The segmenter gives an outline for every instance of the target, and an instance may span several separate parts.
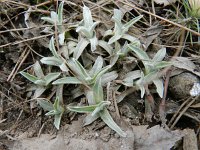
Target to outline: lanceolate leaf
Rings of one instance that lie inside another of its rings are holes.
[[[60,45],[64,45],[65,36],[65,32],[64,32],[60,34],[59,35],[59,43]]]
[[[103,101],[103,89],[101,85],[101,77],[100,79],[96,81],[93,87],[93,92],[94,96],[93,97],[96,103],[97,104]]]
[[[106,42],[102,40],[99,40],[98,43],[99,46],[101,47],[106,51],[107,51],[109,55],[112,55],[113,51],[113,48]]]
[[[73,57],[76,59],[78,59],[81,55],[83,51],[89,43],[89,41],[84,38],[81,38],[81,39],[78,43],[74,51]]]
[[[117,41],[118,40],[122,37],[122,35],[116,34],[110,38],[108,42],[108,44],[111,44]]]
[[[144,60],[149,60],[149,57],[146,52],[132,44],[128,44],[130,45],[128,47],[134,52],[135,52],[139,59]]]
[[[61,64],[62,66],[63,61],[62,60],[58,58],[53,56],[54,57],[43,57],[40,61],[44,64],[55,66],[58,66],[58,68]]]
[[[37,101],[38,103],[44,110],[49,111],[53,110],[53,104],[49,102],[46,100],[38,99]]]
[[[105,84],[114,80],[118,77],[118,75],[116,71],[111,71],[113,72],[110,72],[103,74],[101,78],[101,83],[103,87]]]
[[[103,66],[103,58],[100,56],[98,56],[92,68],[89,73],[91,75],[93,75],[99,72]]]
[[[94,116],[96,115],[101,111],[106,108],[106,106],[110,105],[112,103],[109,101],[104,101],[100,102],[92,113],[91,115]]]
[[[47,85],[45,80],[43,79],[39,79],[34,82],[34,83],[41,86],[46,86]]]
[[[30,81],[34,83],[40,78],[38,78],[28,73],[24,72],[20,72],[20,74]]]
[[[62,1],[59,6],[58,11],[58,18],[59,24],[57,25],[62,25],[63,17],[63,9],[64,1]]]
[[[133,86],[134,80],[141,77],[141,71],[139,70],[135,70],[137,71],[132,71],[126,74],[124,79],[123,80],[123,84],[127,86]]]
[[[130,27],[135,23],[140,20],[143,16],[144,15],[140,15],[140,16],[134,18],[128,22],[124,25],[124,30],[123,31],[124,33],[127,32]]]
[[[140,43],[138,39],[128,34],[124,34],[121,38],[125,39],[131,42],[132,43],[136,43],[134,42]],[[136,46],[136,45],[135,44],[135,46]],[[138,46],[137,45],[137,47],[138,47]]]
[[[93,53],[96,49],[97,44],[98,46],[98,39],[97,38],[95,33],[93,37],[89,39],[91,48],[91,50]]]
[[[92,105],[88,106],[68,106],[67,109],[69,109],[71,111],[81,113],[92,113],[98,105]]]
[[[84,126],[86,126],[90,124],[95,121],[95,120],[99,118],[99,114],[97,114],[93,116],[90,114],[88,114],[85,118],[83,122],[84,122],[83,125]]]
[[[33,98],[37,98],[42,95],[47,88],[43,86],[38,86],[35,91],[33,97]]]
[[[60,76],[60,73],[50,73],[46,76],[45,76],[44,80],[46,81],[46,85],[47,85],[54,80]]]
[[[104,110],[100,112],[100,116],[103,121],[112,129],[117,132],[120,136],[125,137],[126,137],[126,133],[123,131],[121,129],[114,121],[109,113],[107,109],[104,109]]]
[[[69,60],[68,61],[67,63],[68,65],[73,72],[84,80],[89,79],[90,79],[90,77],[86,70],[84,68],[78,61],[79,60],[77,60],[73,58]]]
[[[49,17],[42,17],[41,19],[52,24],[55,24],[55,20]]]
[[[162,99],[163,97],[164,91],[164,87],[162,79],[157,79],[153,80],[154,85],[155,84],[157,92]]]
[[[156,69],[160,69],[171,66],[173,64],[171,62],[163,61],[155,63],[154,64],[154,68]]]
[[[54,125],[59,131],[60,125],[60,124],[62,116],[63,113],[61,113],[54,116]]]
[[[51,17],[54,21],[54,23],[55,21],[57,25],[58,23],[58,16],[56,12],[52,11],[51,12]]]
[[[141,92],[141,98],[143,98],[145,93],[145,90],[144,85],[139,85],[139,88]]]
[[[36,61],[34,65],[34,72],[38,78],[43,78],[44,76],[44,74],[40,65],[38,61]]]
[[[52,84],[82,84],[82,82],[75,77],[64,77],[62,78],[61,78],[53,82]]]
[[[139,48],[134,45],[130,44],[129,45],[128,47],[134,52],[135,52],[139,59],[144,60],[149,60],[149,57],[146,52]]]
[[[97,73],[93,76],[93,81],[95,81],[99,79],[100,78],[102,78],[100,77],[112,67],[109,65],[103,68]]]
[[[83,15],[84,25],[89,28],[90,27],[92,26],[93,22],[93,21],[90,9],[86,6],[84,4],[83,11]]]
[[[154,62],[158,62],[163,60],[166,54],[166,48],[163,48],[159,50],[154,57],[152,61]]]
[[[54,37],[52,36],[50,40],[49,47],[49,48],[53,55],[54,56],[58,58],[59,56],[55,48],[54,41]]]

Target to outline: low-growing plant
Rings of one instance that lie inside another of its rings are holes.
[[[63,8],[64,2],[61,2],[59,6],[58,11],[57,13],[53,11],[51,11],[50,17],[42,17],[41,19],[52,24],[53,25],[55,25],[59,33],[58,38],[59,36],[59,44],[62,45],[64,44],[65,34],[65,29],[63,25]]]
[[[46,101],[48,100],[43,100],[39,99],[38,102],[41,107],[46,111],[48,111],[48,113],[44,114],[48,116],[53,115],[54,117],[54,124],[57,129],[61,128],[60,127],[60,124],[62,116],[65,111],[65,109],[61,104],[58,97],[57,97],[54,102],[54,104],[51,104],[53,103]]]
[[[33,97],[36,98],[40,96],[41,96],[42,93],[47,89],[49,84],[54,80],[59,77],[61,73],[57,72],[53,73],[50,73],[45,76],[40,65],[38,61],[36,61],[36,64],[35,62],[33,69],[34,67],[34,72],[36,76],[30,74],[23,71],[20,72],[20,74],[24,76],[27,79],[32,82],[36,85],[37,85],[35,89],[35,92]]]
[[[122,136],[126,136],[126,134],[114,121],[109,112],[109,106],[111,103],[108,97],[109,97],[103,89],[106,84],[112,82],[118,77],[116,67],[121,60],[121,58],[125,58],[129,56],[129,54],[134,52],[137,58],[141,60],[145,68],[140,70],[133,70],[125,75],[121,85],[125,85],[127,87],[132,87],[136,85],[141,91],[141,97],[143,97],[145,93],[145,85],[149,84],[152,82],[156,85],[158,94],[162,97],[164,87],[161,79],[158,79],[157,74],[161,69],[172,64],[163,60],[167,51],[164,48],[157,52],[153,59],[150,59],[146,52],[141,49],[141,45],[139,39],[128,33],[129,28],[143,16],[139,16],[134,18],[126,23],[122,23],[123,13],[119,10],[114,8],[114,15],[112,19],[115,23],[114,30],[105,31],[105,35],[101,36],[104,38],[97,38],[95,29],[99,22],[100,21],[94,22],[89,8],[85,6],[83,8],[83,20],[77,25],[76,31],[78,34],[78,39],[74,40],[66,39],[64,35],[66,30],[63,25],[63,10],[64,2],[61,2],[58,9],[58,13],[54,12],[51,12],[51,17],[43,17],[41,18],[57,27],[60,41],[56,49],[55,44],[54,37],[51,37],[49,44],[49,48],[53,56],[41,58],[40,62],[46,65],[52,66],[56,66],[59,68],[52,67],[51,70],[55,70],[60,69],[60,72],[50,73],[45,76],[38,61],[34,66],[34,71],[36,76],[23,72],[21,74],[40,88],[45,89],[35,97],[39,97],[49,85],[53,86],[58,89],[60,88],[57,93],[56,98],[53,103],[44,99],[38,99],[38,104],[45,110],[49,112],[45,115],[54,115],[54,125],[59,130],[61,119],[64,113],[69,112],[86,113],[88,114],[84,120],[84,125],[88,125],[97,119],[100,118],[112,129]],[[63,85],[70,85],[75,84],[74,88],[81,93],[77,96],[84,95],[87,101],[85,105],[74,106],[74,104],[65,104],[63,96]],[[91,57],[86,60],[79,56],[86,55],[85,54]],[[111,38],[107,41],[105,37],[109,37]],[[60,45],[62,50],[57,50]],[[86,47],[89,43],[91,48]],[[87,66],[83,63],[87,61]],[[95,53],[96,49],[100,52]],[[62,77],[58,79],[59,76],[63,76]],[[121,44],[123,40],[123,46]],[[103,50],[102,54],[100,50]]]

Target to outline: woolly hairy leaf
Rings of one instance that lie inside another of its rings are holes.
[[[58,79],[51,84],[82,84],[82,82],[75,77],[64,77],[59,79]]]
[[[117,132],[120,136],[125,137],[126,137],[126,133],[123,131],[121,129],[114,121],[109,113],[107,109],[102,110],[100,113],[99,111],[101,119],[112,129]]]
[[[49,102],[46,100],[38,99],[37,101],[38,103],[44,110],[49,111],[53,110],[53,104]]]

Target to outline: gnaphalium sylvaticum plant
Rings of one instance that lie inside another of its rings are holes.
[[[156,74],[163,68],[172,65],[168,62],[162,61],[165,56],[166,52],[164,48],[157,52],[153,59],[150,59],[146,52],[141,49],[140,42],[137,38],[128,33],[129,28],[140,19],[143,17],[141,16],[134,18],[126,23],[122,23],[123,13],[119,10],[114,8],[114,15],[111,20],[115,22],[114,30],[105,31],[105,35],[102,35],[103,38],[99,39],[97,38],[95,29],[100,22],[99,21],[93,22],[92,14],[89,8],[85,6],[83,8],[83,19],[80,23],[76,25],[74,30],[78,33],[77,39],[66,39],[64,35],[67,33],[63,25],[63,10],[64,2],[61,2],[58,9],[58,13],[51,11],[51,17],[42,17],[42,19],[56,26],[59,40],[59,49],[56,43],[55,37],[51,37],[49,44],[49,48],[52,56],[44,57],[39,61],[46,65],[59,67],[57,69],[54,67],[50,70],[52,71],[60,69],[60,72],[56,71],[55,74],[51,72],[45,76],[38,61],[34,66],[34,70],[35,76],[25,72],[20,72],[23,76],[38,86],[38,89],[44,89],[35,97],[39,97],[47,88],[51,87],[58,88],[56,96],[53,103],[45,99],[38,98],[38,102],[41,107],[48,112],[46,115],[54,115],[54,124],[57,129],[59,129],[61,120],[64,114],[69,112],[86,113],[88,114],[84,120],[84,125],[88,125],[97,119],[100,118],[112,129],[122,136],[126,136],[126,134],[114,121],[109,112],[109,105],[112,105],[104,88],[108,83],[112,83],[118,76],[116,68],[117,65],[121,59],[128,57],[130,53],[134,53],[136,57],[140,59],[144,65],[144,70],[132,70],[126,75],[120,86],[127,86],[125,87],[137,86],[141,91],[141,97],[143,97],[145,93],[145,85],[153,83],[156,85],[158,94],[162,97],[164,88],[162,84],[162,80],[157,78]],[[74,90],[79,91],[78,96],[84,95],[88,102],[85,104],[75,106],[72,104],[65,105],[65,98],[63,98],[63,85],[70,85],[75,83]],[[91,56],[85,59],[81,56]],[[107,42],[107,38],[111,38]],[[94,52],[98,49],[98,53]],[[124,44],[121,44],[123,40]]]

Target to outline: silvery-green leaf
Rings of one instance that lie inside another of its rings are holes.
[[[80,26],[76,28],[76,32],[78,32],[82,33],[85,37],[89,39],[93,37],[94,32],[90,32],[89,29],[84,26]]]
[[[63,63],[62,60],[56,57],[43,57],[40,61],[44,64],[55,66],[59,66]]]
[[[161,98],[163,98],[164,88],[164,87],[162,79],[157,79],[153,80],[154,85],[155,84],[157,92]]]
[[[36,77],[28,73],[21,71],[20,74],[30,81],[34,83],[34,82],[38,80],[39,78]]]
[[[112,129],[117,132],[120,136],[125,137],[126,137],[126,133],[123,131],[121,129],[114,121],[109,113],[107,109],[102,110],[104,111],[99,112],[101,119]]]
[[[94,32],[96,27],[100,22],[101,21],[97,21],[96,23],[95,21],[89,29],[89,32],[92,33]]]
[[[65,63],[63,62],[60,66],[59,64],[60,69],[64,72],[68,72],[69,70]]]
[[[90,114],[88,114],[83,121],[83,126],[87,126],[88,125],[95,121],[95,120],[99,118],[99,114],[97,114],[93,116]]]
[[[115,45],[114,49],[115,53],[121,50],[121,44],[120,43],[116,41],[114,44],[115,44]]]
[[[49,47],[50,51],[52,52],[53,56],[58,57],[59,57],[59,56],[55,48],[54,41],[54,37],[52,36],[50,40]]]
[[[154,68],[156,69],[160,69],[171,66],[173,64],[171,62],[163,61],[159,62],[154,63]]]
[[[43,78],[44,76],[44,74],[42,70],[41,66],[37,60],[34,65],[34,72],[38,78]]]
[[[55,110],[57,110],[55,111],[59,113],[58,114],[65,112],[64,111],[64,109],[62,105],[61,106],[61,102],[59,98],[60,97],[57,97],[53,105],[54,109]]]
[[[92,68],[89,72],[90,75],[93,75],[97,73],[102,69],[103,65],[103,58],[100,56],[98,56]]]
[[[51,14],[51,18],[55,21],[54,22],[58,23],[58,16],[56,12],[52,11],[51,10],[50,16]]]
[[[64,32],[60,34],[59,33],[58,39],[59,37],[59,44],[62,45],[64,44],[65,36],[65,32]]]
[[[113,18],[115,18],[119,20],[122,20],[123,15],[122,11],[118,9],[114,9],[114,14]]]
[[[79,76],[84,80],[89,79],[91,78],[87,72],[84,68],[76,59],[73,58],[69,60],[68,61],[67,63],[70,68],[73,72]]]
[[[46,89],[46,87],[42,86],[38,86],[35,91],[33,97],[33,98],[37,98],[43,94]]]
[[[55,24],[55,20],[49,17],[42,17],[41,19],[54,25]]]
[[[91,50],[93,53],[96,49],[97,44],[98,46],[98,40],[96,36],[96,32],[93,37],[94,38],[89,39],[91,48]]]
[[[157,71],[153,71],[144,76],[142,83],[143,85],[146,84],[150,83],[154,80],[157,79],[158,75],[158,72]]]
[[[49,74],[45,76],[44,80],[46,81],[46,85],[47,85],[54,80],[60,76],[60,73],[49,73]]]
[[[99,40],[98,43],[98,45],[108,52],[110,56],[111,54],[112,56],[113,51],[112,47],[106,42],[102,40]]]
[[[103,74],[101,78],[101,82],[102,86],[109,82],[113,81],[114,80],[118,77],[118,75],[116,71],[111,71],[113,72],[110,72]]]
[[[90,9],[86,6],[84,4],[83,10],[83,14],[84,26],[90,28],[92,26],[93,22],[93,21]]]
[[[59,100],[61,104],[63,101],[63,93],[64,95],[63,91],[64,85],[62,84],[57,86],[56,87],[56,96]],[[64,112],[64,107],[63,110]]]
[[[108,44],[111,44],[117,41],[118,40],[122,37],[122,35],[116,34],[110,38],[108,42]]]
[[[62,117],[62,113],[55,115],[54,118],[54,125],[59,131],[61,119]]]
[[[104,97],[103,99],[103,89],[101,85],[101,77],[100,79],[96,81],[93,87],[93,97],[96,104],[97,104],[103,101]]]
[[[116,53],[119,55],[122,55],[123,56],[127,54],[130,50],[128,47],[128,42],[126,41],[124,45],[123,45],[121,49],[120,47],[120,50]],[[122,54],[120,54],[120,53],[121,53]]]
[[[112,30],[109,30],[105,31],[105,32],[103,36],[104,37],[108,36],[113,35],[113,31]]]
[[[132,51],[136,53],[137,57],[142,60],[149,60],[149,57],[146,52],[132,44],[129,44],[128,46]]]
[[[53,105],[54,110],[59,112],[60,108],[60,103],[58,98],[57,96]]]
[[[81,39],[78,43],[74,51],[73,56],[75,59],[78,59],[81,55],[83,51],[89,43],[89,41],[83,38],[81,38]]]
[[[118,53],[114,55],[110,58],[110,65],[113,66],[115,65],[118,60],[120,55],[122,54]]]
[[[141,92],[141,98],[143,98],[145,93],[145,89],[143,85],[139,85],[139,88]]]
[[[136,42],[140,44],[139,40],[136,38],[128,34],[124,34],[124,36],[123,34],[121,38],[125,39],[131,42],[132,43],[136,43],[134,42],[138,41]],[[138,45],[137,46],[138,48]]]
[[[123,13],[118,9],[114,9],[114,16],[111,18],[114,20],[118,27],[122,28],[122,23],[121,22],[123,15]]]
[[[103,68],[98,72],[95,74],[94,75],[92,78],[94,81],[99,80],[97,79],[101,78],[101,76],[111,68],[111,65],[109,65]]]
[[[60,114],[58,112],[53,109],[53,110],[50,111],[45,114],[47,116],[55,115]]]
[[[132,71],[126,74],[123,80],[123,81],[127,81],[134,80],[141,77],[141,71],[139,70],[134,70],[136,71]]]
[[[124,33],[127,32],[130,27],[144,16],[142,15],[139,16],[134,18],[125,24],[124,27],[123,31]]]
[[[155,55],[152,61],[154,62],[158,62],[163,60],[166,54],[166,48],[163,48],[159,50]]]
[[[67,46],[69,50],[69,55],[71,55],[74,51],[77,45],[77,43],[73,41],[69,41],[67,44]]]
[[[55,85],[60,84],[82,84],[82,82],[75,77],[65,77],[58,79],[51,84],[57,84]]]
[[[45,86],[47,85],[45,80],[43,79],[39,79],[34,82],[34,83],[38,85]]]
[[[92,90],[87,90],[85,93],[87,100],[89,104],[89,105],[93,105],[96,104],[95,100],[94,99],[94,95]]]
[[[59,6],[58,11],[58,22],[59,24],[57,25],[62,25],[63,19],[63,9],[64,1],[62,1]]]
[[[141,77],[141,71],[139,70],[135,70],[137,71],[132,71],[126,74],[123,80],[123,84],[130,87],[133,86],[134,80]]]
[[[92,113],[98,105],[92,105],[88,106],[67,106],[67,110],[68,109],[71,111],[81,113]]]
[[[37,101],[38,103],[44,110],[49,111],[53,110],[53,104],[49,102],[46,100],[38,99]]]
[[[104,108],[112,103],[109,101],[103,101],[99,103],[94,110],[91,115],[94,116],[95,116],[101,111],[104,109],[106,109]]]

